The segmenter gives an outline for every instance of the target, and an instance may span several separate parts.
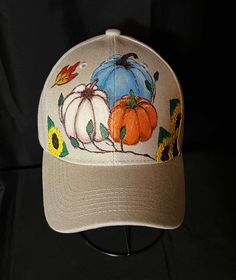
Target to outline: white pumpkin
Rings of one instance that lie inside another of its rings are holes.
[[[82,84],[78,85],[69,95],[67,95],[60,110],[60,118],[64,125],[67,134],[69,138],[72,137],[85,144],[89,143],[93,141],[99,142],[105,139],[101,136],[100,127],[100,123],[107,128],[108,126],[109,111],[106,94],[96,86],[97,80],[96,80],[91,83],[86,85]],[[88,124],[92,120],[93,130],[90,136],[86,129]]]

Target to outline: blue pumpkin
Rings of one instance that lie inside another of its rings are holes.
[[[148,100],[151,101],[153,100],[155,93],[155,83],[154,79],[143,65],[139,63],[134,59],[129,57],[139,58],[135,53],[129,53],[124,55],[116,54],[110,57],[94,70],[91,77],[91,81],[98,79],[97,86],[101,89],[106,92],[110,109],[114,103],[123,96],[128,95],[131,89],[133,90],[135,96],[139,96]]]

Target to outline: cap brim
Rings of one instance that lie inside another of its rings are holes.
[[[168,229],[172,229],[178,227],[183,221],[185,209],[185,201],[183,159],[181,155],[177,156],[172,160],[158,164],[150,164],[130,166],[93,166],[72,164],[59,159],[44,151],[43,158],[43,194],[45,215],[49,225],[56,231],[66,233],[72,233],[106,226],[125,225],[134,225]]]

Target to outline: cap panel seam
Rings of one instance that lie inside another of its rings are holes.
[[[75,164],[88,165],[86,164],[97,166],[95,165],[107,163],[106,164],[108,165],[109,163],[112,164],[113,162],[113,166],[117,166],[122,165],[125,163],[126,163],[129,165],[131,165],[127,163],[133,163],[132,165],[138,164],[138,165],[143,163],[150,164],[163,164],[167,162],[171,161],[180,156],[182,156],[182,155],[181,151],[178,155],[173,158],[163,162],[159,162],[148,159],[136,159],[135,161],[133,160],[126,160],[122,159],[122,161],[109,161],[105,160],[105,161],[100,160],[99,162],[96,162],[96,164],[90,161],[83,160],[83,163],[82,161],[78,162],[74,161],[76,160],[70,157],[66,157],[67,160],[64,160],[55,156],[52,157],[54,157],[60,160],[60,161],[67,162],[74,164]],[[44,151],[49,153],[49,151],[46,150]],[[111,166],[110,164],[109,166]]]

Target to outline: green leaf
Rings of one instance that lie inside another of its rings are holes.
[[[66,146],[65,142],[63,142],[63,149],[60,155],[58,156],[60,157],[64,157],[68,155],[69,153]]]
[[[125,136],[126,132],[126,127],[124,126],[122,126],[120,130],[120,138],[122,141]]]
[[[62,93],[61,93],[59,98],[58,101],[58,106],[62,106],[64,102],[64,97]]]
[[[109,133],[107,128],[101,123],[100,124],[100,131],[103,138],[105,139],[109,137]]]
[[[79,147],[79,143],[76,138],[72,137],[70,137],[70,141],[72,145],[74,148],[78,148]]]
[[[87,133],[90,137],[92,135],[94,128],[93,122],[90,118],[90,120],[87,125],[86,128]]]
[[[48,123],[48,130],[49,132],[50,128],[55,126],[54,123],[48,115],[48,121],[47,119]]]
[[[149,81],[147,80],[145,80],[145,84],[147,89],[152,93],[152,87]]]
[[[180,100],[178,99],[172,99],[168,102],[170,102],[170,115],[171,117],[176,107],[180,102]]]
[[[155,81],[158,81],[159,77],[159,73],[160,72],[156,71],[153,76]]]
[[[162,127],[160,127],[158,139],[158,146],[162,143],[164,139],[170,136],[170,134],[167,130]]]
[[[136,102],[134,93],[132,89],[131,88],[129,92],[130,98],[130,107],[133,108],[136,106]]]

